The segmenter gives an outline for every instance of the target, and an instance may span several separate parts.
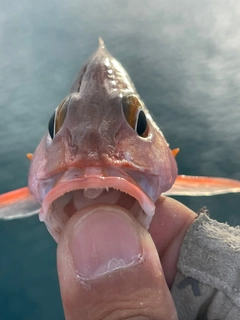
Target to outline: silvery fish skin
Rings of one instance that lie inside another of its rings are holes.
[[[49,123],[49,131],[45,134],[35,152],[30,167],[28,184],[30,192],[41,205],[40,220],[44,221],[48,229],[56,241],[69,218],[78,210],[89,205],[96,204],[118,205],[131,212],[144,226],[148,228],[155,210],[154,204],[161,194],[170,189],[177,177],[177,166],[174,158],[162,133],[151,117],[145,105],[139,96],[129,76],[119,62],[110,55],[100,39],[99,47],[79,73],[73,85],[70,93],[58,107]]]

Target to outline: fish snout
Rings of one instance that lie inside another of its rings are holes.
[[[86,155],[92,157],[92,155],[98,156],[99,157],[106,147],[104,144],[104,143],[103,139],[98,131],[94,130],[90,130],[85,133],[83,141],[83,149]]]
[[[104,162],[105,155],[110,153],[109,152],[110,144],[108,140],[101,136],[100,132],[94,129],[90,129],[92,130],[87,130],[81,138],[77,137],[75,138],[77,139],[72,139],[68,147],[69,147],[69,151],[72,157],[75,157],[77,161],[81,160],[82,163],[85,162],[89,164],[92,161],[94,166],[101,162],[101,163]]]

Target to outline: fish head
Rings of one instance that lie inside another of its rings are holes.
[[[115,205],[120,206],[127,210],[147,228],[148,228],[155,210],[155,203],[161,194],[171,188],[177,176],[177,168],[175,160],[162,133],[152,118],[144,103],[140,98],[129,76],[121,65],[106,49],[101,40],[98,49],[87,62],[78,75],[72,86],[70,93],[56,109],[49,122],[49,130],[43,137],[33,156],[29,173],[29,189],[33,196],[41,205],[40,220],[44,221],[53,238],[58,241],[62,230],[70,217],[77,211],[87,206],[100,204]]]

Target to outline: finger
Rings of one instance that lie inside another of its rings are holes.
[[[69,221],[62,234],[58,246],[57,255],[59,282],[66,320],[86,319],[97,320],[105,319],[109,320],[128,319],[150,319],[154,320],[169,319],[177,319],[174,304],[164,278],[158,255],[150,235],[128,212],[117,206],[98,205],[85,208],[75,214]]]
[[[166,279],[167,282],[170,288],[171,287],[177,270],[177,262],[181,245],[184,237],[190,225],[196,218],[197,214],[187,207],[181,203],[174,199],[167,197],[160,197],[156,204],[156,211],[149,229],[149,233],[150,233],[156,246],[161,262]]]

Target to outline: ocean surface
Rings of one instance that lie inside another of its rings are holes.
[[[0,9],[0,194],[26,185],[29,162],[24,155],[28,152],[33,152],[47,128],[48,121],[55,108],[67,94],[74,78],[81,65],[97,49],[99,35],[103,38],[108,49],[123,65],[128,71],[140,94],[164,133],[171,147],[181,149],[177,159],[179,170],[181,174],[219,176],[240,179],[240,1],[198,0],[165,1],[163,0],[147,1],[139,0],[123,1],[44,0],[40,1],[24,0],[1,0]],[[0,220],[0,320],[40,320],[64,319],[61,303],[56,270],[56,245],[43,224],[35,216],[27,219],[5,222]],[[182,197],[177,199],[195,210],[207,205],[212,217],[233,225],[240,225],[240,194],[209,197],[190,198]]]

